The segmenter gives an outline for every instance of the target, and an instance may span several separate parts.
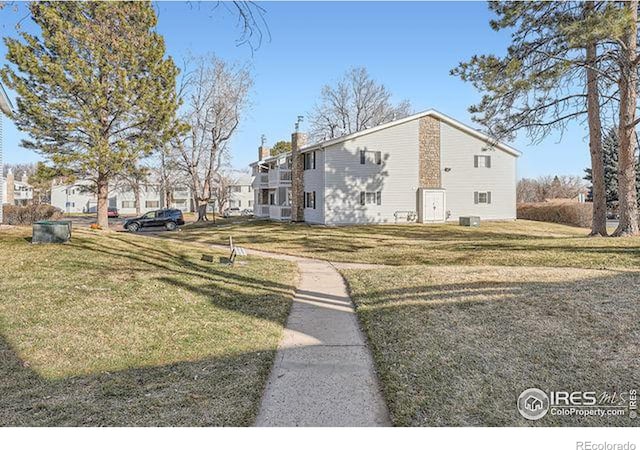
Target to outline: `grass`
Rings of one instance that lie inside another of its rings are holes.
[[[0,266],[0,406],[0,425],[95,425],[185,426],[250,425],[253,421],[289,308],[296,276],[296,267],[289,263],[248,257],[232,268],[218,261],[228,255],[207,250],[215,262],[202,261],[203,248],[127,234],[75,229],[70,245],[30,245],[28,229],[17,228],[0,232],[0,245],[3,257]]]
[[[640,335],[638,328],[640,277],[637,272],[626,271],[513,267],[437,267],[414,266],[371,270],[344,270],[359,318],[368,338],[394,424],[404,426],[638,426],[638,419],[614,417],[604,418],[572,418],[547,415],[536,422],[526,421],[516,410],[516,399],[525,388],[536,387],[546,390],[584,390],[628,392],[639,387]]]
[[[640,267],[640,238],[588,238],[588,230],[556,224],[520,220],[512,222],[485,222],[478,228],[466,228],[454,224],[432,225],[383,225],[336,227],[313,226],[262,221],[249,221],[237,218],[216,223],[193,224],[170,236],[190,242],[227,244],[230,235],[234,237],[234,243],[250,248],[341,262],[355,262],[394,265],[471,265],[538,266],[591,268]]]

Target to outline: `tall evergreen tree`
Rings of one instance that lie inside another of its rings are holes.
[[[163,38],[155,31],[157,19],[150,2],[36,2],[29,5],[31,17],[41,30],[39,36],[21,32],[21,39],[4,38],[8,49],[7,58],[16,68],[6,65],[2,70],[2,78],[18,95],[15,120],[19,129],[29,134],[30,138],[23,141],[23,146],[38,151],[58,166],[94,180],[98,201],[98,224],[108,228],[107,207],[109,182],[119,173],[136,164],[137,160],[162,146],[162,140],[167,139],[178,104],[175,89],[175,79],[178,71],[171,59],[166,57]]]
[[[603,187],[601,141],[601,108],[610,105],[612,86],[617,81],[602,66],[607,59],[602,56],[608,42],[623,35],[626,19],[619,8],[600,2],[490,2],[490,7],[498,17],[490,23],[495,30],[512,30],[512,38],[505,57],[478,54],[451,71],[484,92],[482,100],[470,108],[475,120],[481,124],[497,139],[513,137],[518,130],[526,131],[534,143],[554,132],[563,131],[569,123],[581,116],[588,115],[590,152],[594,177],[594,206],[591,235],[606,235],[606,205]]]
[[[618,189],[618,167],[619,141],[617,128],[611,128],[605,136],[602,143],[605,187],[607,207],[612,210],[617,207],[619,198]],[[639,207],[640,205],[640,162],[637,153],[635,157],[636,167],[636,190]],[[590,167],[585,170],[585,175],[584,179],[588,181],[592,181],[592,173]]]

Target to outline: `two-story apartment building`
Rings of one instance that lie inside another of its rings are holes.
[[[233,181],[229,186],[228,201],[224,208],[239,208],[240,210],[253,209],[254,198],[253,185],[253,179],[248,173],[235,173],[232,177]]]
[[[290,153],[282,154],[275,156],[270,156],[268,147],[260,146],[259,151],[260,161],[252,164],[252,168],[254,177],[253,185],[254,197],[254,217],[270,218],[276,220],[291,220],[291,209],[292,201],[291,197],[292,177],[292,171],[291,164],[292,158]]]
[[[516,218],[516,163],[519,152],[506,144],[494,141],[488,136],[454,119],[434,110],[429,110],[408,117],[345,136],[309,145],[303,133],[292,134],[292,152],[272,157],[264,147],[259,148],[259,161],[251,164],[255,178],[255,216],[277,220],[289,220],[331,225],[417,221],[423,223],[453,221],[471,215],[490,220],[511,220]]]
[[[91,182],[87,180],[79,180],[73,184],[53,184],[51,191],[51,204],[67,213],[88,213],[95,212],[97,207],[97,196],[90,190]],[[147,183],[143,183],[140,188],[140,209],[142,213],[152,210],[168,207],[179,209],[184,212],[192,210],[191,190],[185,187],[176,188],[171,191],[171,204],[165,205],[159,184],[150,181]],[[136,213],[136,196],[132,189],[122,184],[117,184],[110,187],[108,207],[116,207],[121,215],[131,215]]]

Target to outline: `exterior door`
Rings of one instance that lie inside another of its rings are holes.
[[[424,220],[427,222],[441,222],[445,221],[445,191],[426,191],[424,194],[423,206],[424,210]]]

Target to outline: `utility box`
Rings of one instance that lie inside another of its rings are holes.
[[[72,224],[71,221],[39,221],[32,224],[32,243],[65,243],[69,241],[71,237]]]
[[[480,217],[478,216],[462,216],[460,217],[459,218],[459,224],[460,226],[473,227],[479,227],[480,225]]]

